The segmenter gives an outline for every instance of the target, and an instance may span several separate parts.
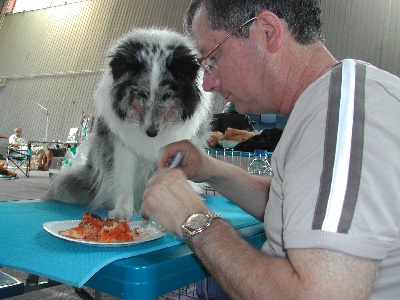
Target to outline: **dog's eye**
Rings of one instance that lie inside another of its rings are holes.
[[[166,93],[160,98],[164,101],[168,101],[167,100],[171,99],[172,95],[171,93]]]
[[[146,94],[142,92],[139,92],[137,93],[136,94],[137,101],[138,100],[142,102],[145,101],[146,97]]]

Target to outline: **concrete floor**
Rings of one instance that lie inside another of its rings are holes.
[[[29,177],[26,177],[21,171],[17,170],[18,178],[16,179],[13,178],[11,179],[0,178],[0,201],[5,200],[11,200],[34,199],[42,199],[48,189],[49,183],[49,172],[36,170],[30,171]]]

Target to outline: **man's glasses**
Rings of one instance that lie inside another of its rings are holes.
[[[200,64],[200,65],[209,75],[212,73],[213,69],[215,69],[218,67],[215,62],[209,58],[211,54],[217,50],[222,44],[232,36],[234,35],[247,24],[257,19],[257,17],[253,17],[241,25],[227,36],[223,39],[215,46],[208,52],[196,61]]]

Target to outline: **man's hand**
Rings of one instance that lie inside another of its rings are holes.
[[[179,167],[185,174],[187,178],[195,182],[203,182],[207,180],[209,176],[211,169],[213,165],[210,161],[211,159],[203,150],[196,147],[190,141],[186,140],[182,140],[168,145],[160,149],[158,164],[158,168],[161,169],[168,168],[169,164],[174,156],[178,151],[181,151],[183,155],[183,158]]]
[[[193,189],[188,182],[186,177],[182,170],[178,169],[162,169],[157,171],[154,175],[148,182],[146,186],[147,188],[143,195],[142,212],[144,216],[152,217],[154,221],[162,226],[168,231],[182,238],[181,227],[186,220],[188,216],[194,213],[208,209],[202,199]]]

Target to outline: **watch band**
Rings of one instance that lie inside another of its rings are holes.
[[[223,219],[222,216],[217,213],[216,213],[209,211],[200,211],[202,212],[192,214],[192,215],[188,216],[188,217],[185,222],[182,226],[181,228],[182,228],[183,237],[185,241],[191,250],[194,252],[192,239],[193,237],[194,236],[203,232],[210,226],[215,218],[219,218]],[[198,214],[202,214],[208,218],[207,222],[204,225],[193,230],[189,230],[187,226],[187,224],[188,220],[193,216]]]

